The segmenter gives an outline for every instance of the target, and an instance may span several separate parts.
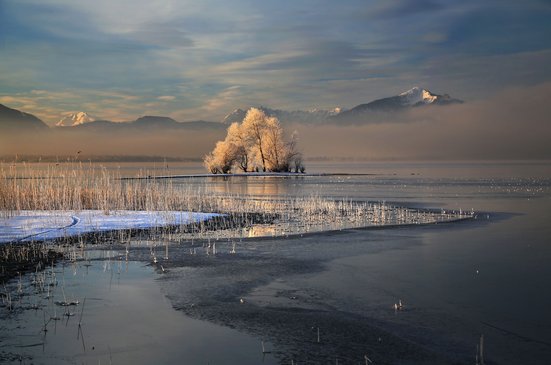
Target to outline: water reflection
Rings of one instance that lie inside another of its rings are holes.
[[[243,228],[243,236],[251,238],[254,237],[274,237],[278,234],[276,226],[272,225],[268,226],[261,225],[258,225],[254,226]]]
[[[230,176],[226,177],[217,177],[207,178],[207,183],[210,189],[219,194],[223,194],[227,193],[232,194],[252,196],[285,196],[289,194],[293,185],[298,180],[303,181],[305,177],[274,177],[270,176],[260,177],[233,177]]]

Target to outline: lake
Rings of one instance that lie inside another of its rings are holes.
[[[140,326],[126,344],[117,344],[129,319],[104,331],[97,329],[115,317],[95,320],[96,328],[89,320],[83,330],[108,338],[97,342],[104,354],[92,356],[89,347],[84,357],[80,342],[68,353],[52,343],[49,363],[61,358],[108,362],[109,358],[146,364],[153,358],[169,362],[186,359],[191,363],[310,363],[364,363],[362,351],[377,363],[474,363],[479,336],[484,334],[484,357],[488,364],[546,364],[551,358],[551,292],[548,287],[551,276],[551,162],[490,161],[486,162],[322,162],[308,163],[307,172],[355,173],[359,175],[280,177],[244,177],[179,179],[173,182],[220,193],[229,193],[258,198],[313,195],[323,197],[367,201],[384,201],[412,207],[475,210],[476,219],[456,223],[374,230],[352,230],[284,239],[257,239],[241,241],[234,256],[226,255],[208,259],[183,255],[189,247],[173,248],[164,273],[139,263],[149,261],[151,247],[144,243],[131,253],[133,271],[120,271],[118,277],[127,294],[116,290],[116,284],[82,289],[90,282],[112,281],[113,270],[102,271],[103,260],[95,261],[86,280],[77,281],[73,292],[102,299],[118,319],[126,306],[141,317]],[[146,166],[134,164],[108,166],[120,170],[122,175],[131,176],[141,169],[151,171],[156,175],[203,173],[198,164],[170,163]],[[84,317],[96,317],[103,311],[89,299]],[[39,359],[40,351],[23,349],[12,344],[11,353],[28,352]],[[344,336],[359,329],[358,342]],[[323,347],[315,347],[317,331],[321,332]],[[401,299],[405,310],[395,311],[392,306]],[[144,328],[150,331],[149,338],[139,337]],[[23,314],[19,321],[34,323]],[[261,340],[269,350],[262,354]],[[109,343],[120,352],[108,351]]]

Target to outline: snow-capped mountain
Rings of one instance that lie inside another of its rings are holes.
[[[351,109],[338,114],[334,119],[344,122],[357,122],[361,119],[367,116],[373,115],[373,112],[396,112],[406,110],[409,108],[426,106],[431,105],[436,105],[459,104],[464,101],[450,97],[448,94],[435,94],[426,89],[418,87],[413,88],[398,95],[375,100],[365,104],[361,104]]]
[[[405,92],[399,94],[398,96],[402,98],[402,104],[407,105],[413,106],[419,104],[419,103],[424,104],[430,104],[438,99],[438,95],[433,94],[429,91],[418,87],[413,87],[413,88]]]
[[[75,126],[95,121],[97,118],[91,116],[85,112],[76,112],[78,113],[73,113],[69,114],[64,117],[58,122],[57,121],[56,126],[61,127],[71,126]]]
[[[349,112],[368,110],[375,111],[393,111],[409,107],[413,107],[434,104],[441,104],[462,103],[461,100],[451,98],[449,95],[445,94],[441,95],[432,93],[428,90],[418,87],[413,87],[413,88],[398,95],[375,100],[369,103],[359,105],[351,109]]]
[[[230,113],[225,116],[222,121],[223,124],[229,125],[235,122],[241,122],[245,117],[247,112],[248,111],[240,108],[234,110]]]

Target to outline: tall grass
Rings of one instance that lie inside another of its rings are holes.
[[[175,191],[171,181],[154,182],[146,180],[121,180],[120,172],[110,170],[90,164],[74,163],[48,165],[46,169],[35,170],[29,164],[18,168],[14,165],[0,165],[0,208],[3,213],[16,212],[22,210],[79,210],[90,209],[107,211],[112,210],[180,210],[188,199],[182,194]]]
[[[28,165],[0,164],[0,209],[4,217],[12,216],[23,210],[59,210],[64,211],[101,210],[107,214],[111,211],[126,210],[211,212],[231,214],[230,220],[217,222],[225,229],[245,226],[249,231],[239,233],[240,236],[256,235],[250,229],[253,225],[265,224],[269,235],[281,235],[323,230],[376,225],[428,223],[460,219],[470,215],[462,213],[421,211],[379,203],[357,202],[346,200],[334,201],[315,196],[266,199],[256,199],[246,196],[215,193],[205,186],[175,184],[172,179],[148,179],[148,171],[141,171],[137,176],[145,179],[123,179],[119,171],[107,169],[96,164],[72,163],[51,164],[40,170]]]

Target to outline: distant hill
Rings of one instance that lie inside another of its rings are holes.
[[[130,122],[127,124],[133,128],[155,128],[178,129],[224,129],[227,127],[222,124],[217,122],[212,122],[200,120],[199,121],[179,122],[173,119],[168,117],[156,116],[144,116],[139,118],[132,122]]]
[[[222,130],[228,127],[218,122],[201,121],[179,122],[169,117],[157,116],[144,116],[130,122],[114,122],[103,120],[98,120],[74,126],[68,129],[64,127],[63,131],[88,131],[101,132],[124,131],[128,132],[147,131],[156,131],[160,132],[166,130]]]
[[[31,114],[7,107],[7,106],[0,104],[0,130],[17,132],[18,131],[22,132],[31,131],[43,131],[48,130],[48,127],[43,121]]]
[[[239,108],[240,109],[236,109],[229,114],[224,117],[222,121],[223,124],[229,125],[235,122],[242,122],[246,115],[247,111]]]
[[[124,123],[120,123],[104,120],[96,120],[91,122],[65,127],[61,127],[57,126],[54,128],[56,131],[69,132],[81,131],[98,132],[102,132],[102,131],[106,132],[124,129]]]
[[[144,116],[139,118],[132,122],[129,122],[128,125],[129,126],[141,128],[174,128],[178,127],[179,123],[175,120],[169,117],[157,116]]]
[[[261,106],[257,108],[261,110],[267,115],[277,117],[281,123],[322,123],[327,121],[332,117],[340,113],[341,109],[337,107],[331,110],[327,110],[317,109],[306,111],[299,110],[289,111],[278,109],[273,109]],[[222,123],[228,125],[235,122],[241,122],[245,117],[250,108],[246,110],[242,109],[237,109],[224,117]]]

